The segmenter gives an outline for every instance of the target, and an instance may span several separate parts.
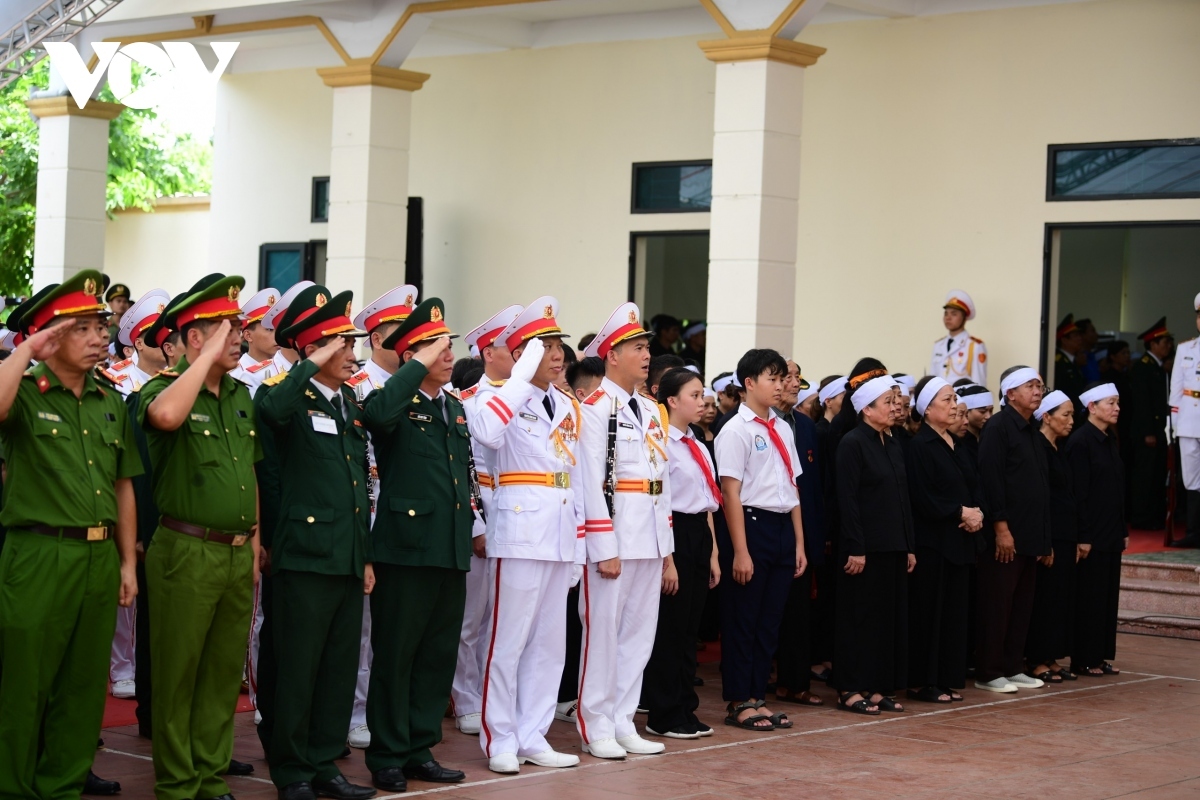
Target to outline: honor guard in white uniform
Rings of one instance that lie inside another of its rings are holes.
[[[269,367],[279,346],[275,343],[273,333],[262,327],[262,320],[279,299],[280,292],[271,286],[256,293],[242,307],[241,325],[243,338],[248,344],[248,350],[240,357],[238,367],[231,371],[230,375],[248,385],[252,395],[264,378],[269,376]]]
[[[981,385],[986,385],[987,361],[987,349],[982,340],[969,334],[964,327],[966,322],[975,318],[975,303],[965,291],[953,290],[946,295],[944,306],[943,322],[949,334],[935,342],[931,358],[929,374],[942,378],[952,384],[960,378],[967,378]]]
[[[554,751],[545,737],[553,720],[565,657],[566,625],[563,609],[576,566],[585,560],[583,498],[573,487],[580,481],[577,454],[582,412],[576,399],[556,386],[563,369],[563,333],[557,322],[558,301],[545,295],[532,302],[500,335],[500,340],[517,359],[510,378],[500,387],[485,386],[477,393],[475,418],[469,420],[473,439],[494,450],[495,485],[489,511],[487,543],[488,603],[480,742],[493,772],[515,773],[524,762],[546,767],[568,767],[578,765],[579,757]]]
[[[492,496],[496,473],[494,449],[472,436],[472,454],[475,461],[483,514],[476,514],[473,525],[473,556],[467,578],[464,616],[461,628],[456,667],[451,693],[458,730],[466,734],[479,735],[483,693],[483,662],[487,652],[483,639],[488,613],[486,530],[485,519],[493,519]],[[484,361],[484,374],[475,386],[465,389],[460,395],[469,428],[475,424],[479,393],[502,387],[512,371],[513,359],[499,335],[525,310],[522,305],[511,305],[491,317],[464,337],[471,351]]]
[[[585,400],[578,455],[582,464],[587,560],[579,598],[583,630],[577,724],[585,752],[601,758],[623,758],[627,753],[650,754],[663,751],[664,745],[640,738],[633,723],[645,668],[651,653],[656,630],[664,559],[674,551],[666,457],[667,415],[655,401],[636,392],[647,376],[649,361],[648,338],[635,303],[624,303],[613,313],[584,353],[604,359],[606,375],[598,389]]]
[[[1169,404],[1171,408],[1172,426],[1179,443],[1181,472],[1187,495],[1187,527],[1184,539],[1175,543],[1177,546],[1200,547],[1200,338],[1193,338],[1177,345],[1170,383]],[[1200,330],[1200,293],[1194,299],[1197,329]]]
[[[371,356],[359,371],[345,382],[353,390],[360,406],[372,391],[382,388],[386,381],[400,366],[399,356],[392,350],[382,347],[383,342],[399,324],[408,318],[417,300],[418,292],[415,286],[404,285],[387,292],[369,304],[354,318],[353,323],[357,329],[367,331],[371,348]],[[365,597],[360,645],[360,654],[354,704],[347,741],[352,748],[364,749],[370,745],[370,732],[366,719],[366,707],[372,658],[370,639],[371,621],[369,597]],[[368,492],[371,520],[374,521],[379,492],[379,478],[374,449],[368,436]]]
[[[144,294],[123,316],[118,332],[118,346],[131,347],[135,352],[128,358],[114,363],[105,370],[105,375],[122,395],[126,396],[140,389],[143,384],[165,366],[158,348],[136,344],[143,331],[150,327],[157,319],[170,297],[166,290],[156,289]],[[143,364],[143,353],[148,349],[153,350],[147,364]]]

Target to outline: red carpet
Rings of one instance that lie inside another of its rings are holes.
[[[137,704],[134,699],[117,699],[108,694],[102,728],[111,728],[138,724],[135,712]],[[240,694],[237,707],[237,712],[245,712],[254,710],[247,694]]]
[[[1130,545],[1124,553],[1129,554],[1163,552],[1172,549],[1164,546],[1164,530],[1148,531],[1129,528]],[[1174,538],[1181,538],[1187,533],[1183,524],[1176,524]]]

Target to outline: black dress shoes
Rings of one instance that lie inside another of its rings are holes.
[[[235,776],[244,776],[251,775],[254,771],[254,766],[251,764],[231,759],[230,763],[225,774]]]
[[[406,792],[407,788],[407,781],[403,770],[398,767],[387,767],[373,773],[372,778],[373,785],[379,789],[390,792]]]
[[[465,773],[461,771],[445,768],[434,759],[419,766],[403,768],[403,773],[406,778],[439,783],[456,783],[465,780]]]
[[[120,783],[116,781],[106,780],[99,777],[93,772],[89,771],[84,784],[83,794],[99,796],[111,796],[119,794],[121,790]]]
[[[317,800],[317,794],[315,793],[311,784],[307,782],[297,782],[289,784],[278,790],[278,796],[279,800]]]
[[[335,800],[364,800],[375,796],[377,792],[373,788],[352,784],[342,775],[338,776],[330,781],[313,781],[312,788],[319,797],[335,798]]]
[[[213,800],[235,800],[234,795],[227,793],[220,796],[210,799]]]

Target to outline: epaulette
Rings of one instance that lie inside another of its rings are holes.
[[[179,373],[170,368],[165,369],[161,370],[155,376],[162,376],[170,378],[175,378],[179,377]]]
[[[1151,357],[1147,354],[1145,354],[1141,359],[1142,363],[1146,363],[1147,364],[1151,363]]]
[[[273,363],[273,359],[267,359],[245,368],[245,371],[252,374],[257,372]]]
[[[112,364],[109,368],[110,370],[117,371],[127,368],[133,364],[133,358],[128,358]]]
[[[584,400],[584,405],[595,405],[601,398],[605,396],[605,391],[601,388],[597,388],[589,397]]]
[[[368,379],[368,374],[364,371],[360,371],[345,381],[345,385],[351,387],[355,387]]]
[[[649,400],[653,403],[657,404],[657,400],[653,396],[646,392],[639,391],[638,394],[645,399]]]
[[[478,391],[478,384],[460,392],[459,397],[460,401],[464,401],[473,397]]]
[[[572,392],[569,392],[563,389],[557,384],[552,384],[552,386],[564,395],[573,400],[577,400]]]
[[[1055,358],[1055,362],[1065,362],[1066,360],[1065,356],[1061,352],[1057,352]]]
[[[266,386],[274,386],[286,379],[289,373],[287,372],[282,372],[264,380],[261,385]]]
[[[97,371],[101,376],[113,383],[114,385],[119,384],[128,379],[127,375],[113,373],[109,370],[101,368]]]
[[[502,380],[494,381],[489,379],[488,384],[494,387],[498,387],[503,386],[506,382],[506,380]]]
[[[983,340],[973,336],[968,337],[974,342],[979,344],[983,344]]]

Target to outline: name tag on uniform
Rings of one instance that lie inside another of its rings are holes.
[[[60,422],[62,421],[60,416],[49,412],[39,411],[36,416],[40,419],[55,422]]]
[[[310,417],[313,427],[316,432],[328,434],[337,434],[336,422],[330,417],[325,415],[313,415]]]
[[[191,413],[189,418],[193,421],[205,423],[212,421],[209,415],[203,414]]]
[[[619,426],[623,428],[630,429],[635,429],[635,426],[633,424],[625,422],[618,422]]]
[[[416,412],[409,412],[409,419],[419,422],[430,423],[433,421],[433,417],[429,415]]]
[[[540,418],[536,414],[525,412],[521,412],[520,417],[526,420],[531,421],[536,421]]]

